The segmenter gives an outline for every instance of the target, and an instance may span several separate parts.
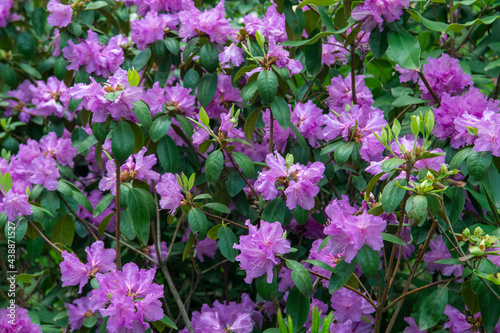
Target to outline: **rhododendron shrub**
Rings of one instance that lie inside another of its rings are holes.
[[[181,331],[186,333],[469,332],[500,332],[500,57],[498,4],[490,1],[446,1],[376,0],[355,1],[303,0],[104,0],[0,0],[0,229],[0,332],[113,332],[128,333]]]

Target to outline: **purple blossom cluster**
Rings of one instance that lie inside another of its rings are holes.
[[[249,229],[249,235],[240,236],[239,240],[240,244],[234,244],[233,247],[240,250],[240,254],[235,259],[240,262],[240,267],[246,271],[246,275],[245,282],[250,284],[253,279],[261,276],[267,272],[267,282],[272,283],[274,266],[279,264],[282,260],[276,257],[277,254],[287,254],[290,250],[290,244],[283,236],[284,230],[279,222],[270,223],[265,221],[260,221],[260,228],[251,224],[249,219],[245,223]]]
[[[94,316],[98,313],[103,317],[108,317],[106,329],[112,333],[120,332],[129,333],[144,333],[150,326],[149,322],[160,320],[164,317],[161,300],[164,294],[163,287],[153,282],[156,273],[156,269],[142,270],[134,263],[126,263],[120,271],[115,268],[111,271],[104,274],[99,272],[94,275],[100,289],[94,289],[86,297],[75,300],[72,304],[68,304],[71,332],[80,329],[85,318]]]
[[[157,193],[161,196],[160,203],[160,208],[170,210],[170,214],[173,216],[178,207],[181,205],[181,201],[184,199],[184,195],[182,193],[182,189],[178,182],[175,174],[170,173],[166,173],[161,176],[161,181],[155,186]]]
[[[448,322],[444,324],[444,328],[449,330],[450,333],[465,333],[463,332],[472,333],[478,333],[482,331],[482,323],[481,313],[477,313],[472,316],[467,316],[451,305],[447,304],[444,313],[449,318]],[[500,332],[500,321],[494,328],[493,332],[497,333]]]
[[[120,66],[124,61],[124,53],[121,45],[123,37],[119,35],[110,38],[106,46],[100,43],[97,33],[91,30],[88,30],[88,37],[76,45],[72,40],[68,40],[68,46],[62,49],[63,56],[70,64],[66,69],[77,71],[80,67],[84,66],[87,73],[94,73],[99,76],[107,77],[112,73],[116,73]]]
[[[249,295],[245,293],[241,295],[241,303],[236,302],[222,303],[215,301],[211,307],[207,304],[203,304],[200,312],[196,311],[192,312],[192,318],[191,322],[195,333],[216,333],[228,331],[238,333],[250,333],[253,329],[254,325],[258,324],[262,325],[263,319],[262,314],[254,308],[258,306],[250,299]],[[188,333],[187,327],[179,332],[182,333]]]
[[[47,9],[50,14],[47,18],[47,22],[52,26],[57,27],[66,27],[71,23],[73,11],[72,6],[63,4],[58,0],[50,0],[47,5]]]
[[[95,277],[97,273],[107,273],[116,270],[116,265],[114,261],[116,257],[116,253],[114,249],[105,249],[103,241],[96,241],[91,246],[86,248],[85,250],[87,254],[87,263],[83,264],[73,252],[69,254],[66,250],[61,254],[64,259],[60,264],[62,285],[62,287],[79,285],[79,293],[81,293],[83,288],[91,278]]]
[[[7,26],[9,19],[11,15],[10,11],[11,9],[14,5],[14,0],[5,0],[0,3],[0,28],[3,28]]]
[[[355,7],[352,12],[352,17],[358,21],[362,21],[361,27],[365,31],[371,31],[378,25],[379,30],[382,31],[384,21],[391,23],[399,19],[403,14],[403,8],[408,8],[410,4],[410,0],[398,0],[394,1],[384,0],[368,0]]]
[[[136,154],[131,155],[121,167],[120,170],[120,182],[130,182],[135,179],[148,182],[152,181],[156,182],[160,179],[160,175],[156,172],[152,170],[157,161],[157,159],[155,155],[144,156],[147,151],[147,147],[144,147]],[[102,191],[110,190],[113,195],[116,195],[116,188],[117,172],[115,162],[114,160],[109,160],[106,164],[107,175],[100,180],[99,185],[99,189]]]
[[[314,198],[319,192],[319,188],[318,183],[323,177],[325,166],[322,162],[315,162],[307,166],[302,165],[297,163],[290,166],[287,166],[284,158],[275,150],[275,153],[266,155],[266,163],[269,169],[259,173],[258,179],[255,183],[255,188],[257,192],[261,193],[264,200],[271,200],[277,197],[282,190],[286,196],[286,205],[290,210],[298,206],[304,209],[309,210],[313,208],[315,203]]]
[[[139,101],[143,94],[142,88],[130,85],[127,78],[127,72],[120,68],[112,72],[115,72],[107,81],[105,85],[98,83],[94,78],[90,78],[91,84],[78,83],[68,91],[70,95],[73,99],[83,99],[77,109],[84,108],[93,112],[93,122],[105,122],[109,114],[113,120],[121,120],[122,117],[128,120],[136,121],[137,120],[132,111],[133,107],[133,103]],[[107,98],[109,93],[117,94],[114,99]]]
[[[163,40],[165,32],[171,30],[177,30],[178,20],[177,16],[172,14],[159,14],[154,11],[149,11],[142,20],[136,20],[131,23],[131,36],[132,40],[137,46],[139,50],[143,50],[150,44],[157,40]]]
[[[335,199],[326,207],[325,212],[328,217],[328,221],[324,231],[326,235],[331,236],[327,246],[330,253],[335,256],[343,257],[347,263],[350,263],[357,253],[365,244],[375,250],[380,250],[383,246],[382,232],[385,230],[387,223],[384,219],[378,216],[371,215],[366,212],[358,215],[352,215],[357,213],[357,209],[353,207],[349,204],[349,198],[346,196],[342,196],[342,200]]]
[[[33,184],[41,184],[49,191],[53,191],[57,188],[60,175],[58,165],[74,167],[73,159],[77,156],[77,149],[73,147],[70,139],[66,138],[57,138],[56,133],[52,132],[38,142],[29,138],[26,144],[20,145],[19,152],[11,157],[9,163],[5,160],[1,160],[0,169],[3,173],[9,173],[13,181],[13,186],[2,199],[0,207],[0,212],[5,212],[11,222],[19,216],[32,214],[32,209],[28,201],[28,196],[26,193],[26,188],[32,188]]]
[[[16,304],[10,303],[12,304],[8,307],[0,309],[0,332],[5,333],[42,333],[40,325],[33,323],[26,309],[20,307]]]
[[[279,43],[286,41],[288,38],[286,33],[285,20],[285,14],[278,14],[276,6],[277,5],[273,4],[268,7],[262,19],[257,18],[251,14],[246,15],[244,18],[245,29],[247,33],[251,35],[255,35],[256,31],[260,31],[264,36],[266,38],[270,40],[272,39]]]
[[[439,235],[437,239],[432,239],[429,244],[430,250],[424,254],[423,259],[427,264],[430,273],[437,271],[441,272],[442,275],[449,276],[453,274],[456,277],[461,277],[465,266],[460,265],[456,265],[436,264],[435,261],[452,258],[451,254],[448,248],[444,242],[442,235]]]

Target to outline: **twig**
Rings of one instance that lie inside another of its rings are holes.
[[[46,237],[30,219],[26,216],[25,217],[30,225],[33,227],[44,240],[47,243],[53,248],[59,252],[61,253],[64,252],[60,249]]]
[[[116,252],[117,270],[121,270],[122,265],[121,264],[120,239],[121,238],[120,223],[120,215],[121,211],[120,206],[120,179],[121,163],[116,161],[116,217]]]
[[[233,157],[231,152],[230,152],[226,149],[224,149],[231,162],[236,169],[240,176],[251,190],[255,196],[258,201],[259,196],[254,188],[243,174],[240,169]]]
[[[174,234],[172,238],[172,240],[169,247],[166,259],[169,257],[173,248],[177,234],[183,219],[185,215],[183,212],[177,223],[176,230],[175,228]]]
[[[424,84],[427,88],[429,92],[432,96],[437,104],[439,105],[440,103],[440,101],[438,97],[426,79],[423,73],[419,70],[417,70],[419,76],[422,80]]]
[[[67,202],[57,190],[56,192],[57,194],[62,201],[69,210],[75,217],[77,220],[81,222],[88,231],[94,238],[97,242],[99,239],[95,234],[89,227],[81,217],[77,215]]]
[[[225,218],[212,214],[202,210],[202,212],[206,215],[214,218],[219,219],[234,225],[248,230],[249,228],[245,225],[243,225]]]

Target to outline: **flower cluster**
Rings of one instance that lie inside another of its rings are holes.
[[[275,150],[275,154],[268,154],[266,157],[266,163],[270,169],[260,173],[255,184],[255,188],[257,192],[261,193],[264,200],[271,200],[275,198],[279,195],[279,190],[283,191],[287,198],[286,204],[289,209],[294,209],[297,205],[304,209],[309,210],[314,207],[314,198],[319,192],[319,188],[317,184],[323,177],[325,167],[322,162],[315,162],[308,166],[299,164],[287,165],[284,158]]]
[[[347,196],[343,196],[341,200],[335,199],[326,207],[325,212],[329,219],[324,231],[326,235],[331,236],[327,246],[330,253],[335,256],[340,256],[344,258],[347,263],[350,263],[357,253],[365,244],[375,250],[380,250],[383,246],[382,232],[386,229],[387,222],[379,216],[370,215],[366,211],[359,215],[352,215],[357,213],[357,210],[349,204],[349,200]]]
[[[11,303],[12,304],[8,307],[0,309],[0,331],[3,333],[42,333],[40,325],[33,323],[31,318],[30,318],[26,309],[20,307],[15,304]]]
[[[388,23],[391,23],[399,19],[403,14],[403,8],[408,8],[410,4],[410,0],[399,0],[395,1],[379,0],[368,0],[357,6],[352,10],[352,17],[358,21],[362,21],[362,29],[366,31],[371,31],[378,25],[379,30],[382,31],[384,20]]]
[[[71,23],[73,10],[70,5],[61,4],[60,0],[50,0],[47,6],[47,8],[50,14],[47,18],[47,22],[51,25],[55,27],[65,27]]]
[[[430,250],[424,254],[423,259],[428,265],[429,272],[440,271],[442,275],[448,276],[453,275],[457,277],[461,277],[465,266],[460,265],[456,265],[436,264],[435,261],[446,259],[451,259],[452,257],[450,252],[443,240],[442,235],[439,235],[437,239],[432,239],[429,244]]]
[[[132,28],[131,35],[132,40],[137,46],[139,50],[143,50],[150,44],[157,40],[162,40],[164,37],[165,29],[171,30],[175,30],[178,23],[178,19],[176,15],[168,14],[159,14],[153,11],[149,11],[142,20],[136,20],[132,22],[131,27]]]
[[[256,31],[260,31],[264,36],[266,38],[270,40],[272,39],[279,43],[286,41],[288,38],[286,33],[285,20],[285,15],[277,13],[276,5],[274,4],[269,7],[261,20],[251,14],[249,14],[244,17],[244,21],[246,33],[251,35],[255,35]]]
[[[275,256],[278,254],[287,254],[290,250],[290,244],[283,236],[284,230],[279,222],[270,223],[265,221],[260,221],[260,229],[252,225],[248,219],[245,223],[249,229],[249,234],[239,238],[240,244],[234,244],[233,247],[242,251],[235,259],[240,262],[241,268],[245,270],[247,274],[244,282],[251,283],[253,279],[261,276],[267,272],[267,282],[271,283],[274,275],[273,271],[275,265],[279,264],[281,260]]]
[[[124,52],[120,45],[122,40],[122,36],[116,36],[109,39],[107,46],[100,43],[97,33],[91,30],[88,30],[88,37],[77,45],[70,39],[68,42],[68,46],[62,49],[63,56],[71,63],[66,69],[77,71],[80,67],[85,66],[86,72],[90,74],[93,73],[100,76],[107,77],[112,73],[116,72],[124,61]]]
[[[104,249],[104,243],[101,241],[96,241],[91,246],[86,248],[85,250],[87,254],[87,263],[83,264],[74,253],[69,253],[65,250],[62,254],[64,260],[60,263],[61,273],[62,286],[72,286],[79,285],[79,293],[81,293],[83,288],[87,283],[89,279],[95,277],[97,273],[105,273],[117,270],[114,261],[116,257],[116,253],[114,249]]]
[[[166,173],[161,176],[161,180],[156,186],[156,190],[159,195],[161,195],[160,204],[160,208],[171,210],[171,215],[173,216],[178,207],[181,205],[181,201],[184,199],[184,195],[182,193],[182,189],[177,180],[177,176],[171,173]]]

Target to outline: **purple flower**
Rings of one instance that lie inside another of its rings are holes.
[[[72,13],[73,11],[70,5],[65,5],[61,4],[59,0],[50,0],[47,6],[47,10],[51,13],[47,18],[47,22],[51,25],[55,27],[65,27],[71,22],[72,18]]]
[[[173,216],[178,207],[181,205],[181,202],[184,198],[181,187],[178,183],[176,175],[170,173],[166,173],[161,176],[161,181],[155,186],[157,193],[161,195],[160,204],[160,208],[171,210],[170,214]]]
[[[323,131],[324,140],[332,140],[341,135],[345,141],[351,140],[361,144],[360,151],[361,158],[369,162],[381,160],[384,149],[374,134],[374,132],[380,134],[381,131],[387,124],[384,118],[384,111],[367,105],[353,105],[348,111],[344,110],[340,111],[336,114],[330,113],[323,116],[323,121],[326,126]]]
[[[345,47],[344,47],[342,43],[338,42],[334,36],[330,36],[327,42],[322,44],[322,63],[328,66],[332,66],[335,62],[339,61],[343,64],[347,64],[347,57],[349,54],[349,50]]]
[[[417,70],[407,69],[400,67],[397,63],[396,68],[396,69],[400,74],[399,78],[401,83],[408,82],[412,81],[416,83],[419,79],[419,75]]]
[[[184,1],[183,4],[184,10],[179,12],[178,16],[181,26],[179,33],[179,37],[183,38],[183,41],[187,41],[190,38],[196,36],[206,36],[210,38],[210,41],[214,43],[225,44],[229,36],[233,34],[233,29],[229,22],[230,20],[225,18],[224,0],[222,0],[213,8],[204,12],[197,9],[192,1]]]
[[[290,76],[300,73],[302,71],[303,67],[300,61],[289,58],[289,52],[284,49],[283,46],[277,44],[273,38],[269,38],[269,50],[266,56],[270,59],[276,57],[276,66],[280,68],[287,68],[290,72]]]
[[[302,236],[309,239],[315,240],[319,238],[324,238],[325,236],[324,231],[323,233],[324,226],[313,218],[309,216],[304,224],[300,224],[293,218],[287,226],[287,230],[289,230],[298,236]]]
[[[32,172],[29,181],[35,184],[42,184],[49,191],[53,191],[57,189],[58,179],[60,175],[56,162],[51,155],[42,156],[44,155],[40,155],[35,159],[33,160],[30,166]]]
[[[264,200],[271,200],[277,197],[279,193],[275,185],[276,182],[284,178],[287,179],[288,177],[288,173],[285,162],[284,158],[279,154],[275,151],[275,155],[269,153],[266,157],[266,163],[269,168],[268,170],[264,170],[260,173],[256,182],[254,186],[256,191],[260,192]]]
[[[33,111],[26,106],[31,102],[33,95],[30,89],[32,85],[29,80],[26,80],[18,86],[17,89],[13,90],[7,91],[7,95],[16,99],[5,99],[10,105],[6,107],[5,116],[10,117],[15,111],[19,112],[19,120],[24,122],[28,122],[30,118]]]
[[[338,208],[348,204],[343,201],[347,199],[343,197],[343,200],[334,199],[327,207],[325,211],[329,219],[324,231],[326,235],[332,235],[328,244],[328,250],[332,255],[336,256],[340,255],[344,257],[346,262],[350,263],[360,249],[365,244],[375,250],[380,250],[383,246],[382,231],[385,230],[387,222],[379,216],[369,215],[366,211],[359,215],[352,215],[352,207],[342,214],[338,214]]]
[[[331,307],[335,310],[334,315],[338,323],[343,323],[350,319],[353,322],[358,322],[362,321],[362,316],[366,317],[373,320],[369,314],[372,313],[376,310],[365,299],[356,293],[352,291],[345,288],[341,288],[336,292],[332,294],[331,301]]]
[[[240,236],[239,244],[234,244],[233,247],[242,251],[236,258],[240,263],[241,268],[246,270],[247,275],[244,282],[250,284],[253,279],[267,273],[267,282],[271,283],[273,279],[273,270],[275,265],[279,264],[281,260],[275,256],[278,254],[287,254],[290,250],[290,244],[283,236],[284,230],[279,222],[270,223],[265,221],[261,221],[259,229],[248,220],[244,223],[249,227],[249,235]]]
[[[231,64],[236,67],[240,66],[244,61],[244,59],[242,55],[243,54],[243,50],[242,49],[237,47],[235,43],[230,43],[232,44],[228,47],[224,47],[224,51],[219,54],[219,60],[221,64],[223,67],[228,66]]]
[[[319,249],[324,239],[316,239],[312,244],[308,259],[313,260],[318,260],[327,264],[333,268],[340,259],[338,255],[332,254],[329,246],[326,246],[320,250]],[[331,276],[332,272],[319,267],[314,264],[311,269],[315,272],[320,274],[329,278]],[[329,281],[323,280],[322,282],[325,287],[329,287],[328,286]]]
[[[254,36],[257,30],[263,34],[265,38],[274,40],[279,43],[289,40],[286,34],[285,19],[285,15],[277,12],[276,4],[272,4],[272,5],[268,7],[263,19],[259,19],[251,14],[246,15],[244,18],[245,29],[247,33]]]
[[[46,117],[52,115],[62,118],[65,110],[67,110],[70,98],[67,88],[63,81],[59,81],[56,77],[53,76],[48,78],[47,83],[41,81],[37,81],[37,86],[31,85],[30,88],[33,97],[32,102],[36,109],[36,113]]]
[[[425,333],[425,331],[421,331],[416,323],[414,318],[410,317],[406,317],[404,318],[405,322],[409,324],[409,326],[404,329],[403,333]]]
[[[232,104],[243,101],[240,95],[240,90],[233,87],[232,84],[231,77],[223,74],[218,74],[218,80],[216,94],[211,102],[205,109],[210,118],[210,119],[217,118],[223,113],[227,113],[228,110]]]
[[[446,93],[451,95],[464,93],[466,87],[473,85],[471,77],[469,74],[464,73],[459,64],[458,59],[452,58],[444,52],[439,58],[427,58],[428,63],[423,66],[423,72],[427,81],[432,89],[440,99]],[[419,84],[422,91],[422,98],[432,101],[434,101],[434,99],[424,84],[420,82]]]
[[[273,141],[274,149],[278,151],[283,152],[287,146],[288,140],[291,136],[295,136],[291,128],[284,130],[274,118],[273,123]],[[267,143],[270,139],[270,134],[271,122],[270,118],[271,116],[271,112],[268,108],[262,113],[262,117],[265,125],[264,130],[264,141]],[[291,106],[289,106],[291,111]]]
[[[200,262],[204,262],[206,256],[213,259],[215,255],[218,248],[218,245],[216,241],[211,239],[207,236],[206,238],[202,240],[198,240],[195,247],[196,256]]]
[[[10,15],[10,11],[14,4],[14,0],[5,0],[0,3],[0,28],[3,28],[7,26]]]
[[[94,277],[98,273],[105,273],[116,270],[116,266],[113,261],[116,257],[116,253],[114,249],[104,249],[104,243],[101,241],[96,241],[91,246],[86,248],[87,256],[87,264],[81,263],[74,253],[68,253],[67,251],[63,251],[62,256],[65,259],[60,263],[62,286],[70,286],[79,285],[79,293],[81,293],[83,287],[88,281],[88,279]]]
[[[64,58],[70,62],[70,65],[66,69],[78,71],[79,67],[86,65],[86,73],[94,73],[99,76],[108,77],[110,73],[114,73],[118,70],[120,65],[124,62],[124,54],[119,42],[122,38],[121,36],[115,36],[109,39],[108,45],[102,45],[99,41],[97,34],[93,30],[88,30],[88,38],[82,42],[75,45],[72,40],[68,40],[68,46],[62,50]]]
[[[498,125],[500,121],[500,114],[494,111],[486,110],[484,113],[482,118],[476,123],[474,127],[477,128],[477,137],[474,143],[474,150],[479,152],[484,151],[491,151],[492,154],[496,156],[500,156],[500,129]]]
[[[256,323],[261,323],[263,318],[259,311],[255,311],[256,305],[249,297],[248,294],[242,294],[242,298],[241,303],[231,302],[228,305],[226,302],[222,303],[215,301],[212,307],[204,303],[200,312],[196,311],[192,312],[192,318],[191,322],[195,333],[214,333],[225,332],[229,327],[229,331],[237,333],[250,333]],[[180,332],[187,332],[187,329]]]
[[[331,79],[331,85],[326,88],[329,94],[327,101],[328,106],[332,108],[336,111],[345,111],[346,104],[353,105],[351,75],[350,73],[344,78],[340,75]],[[366,87],[364,82],[365,76],[361,75],[355,75],[355,88],[357,101],[359,105],[371,106],[374,102],[371,91]]]
[[[72,332],[81,328],[85,319],[94,315],[90,308],[91,303],[88,297],[84,297],[74,300],[72,304],[65,304],[68,309],[68,314],[70,327],[70,331]]]
[[[295,106],[294,110],[291,114],[291,122],[296,125],[299,131],[309,142],[313,147],[316,146],[317,140],[322,139],[321,134],[320,136],[321,131],[320,127],[323,125],[322,110],[317,107],[310,99],[305,104],[298,102]]]
[[[0,212],[4,212],[7,216],[10,221],[15,221],[19,216],[24,215],[28,216],[33,213],[32,208],[28,201],[29,195],[16,193],[12,189],[2,198],[2,202],[0,205]]]
[[[437,239],[432,239],[429,244],[430,250],[424,254],[423,259],[428,265],[429,272],[432,273],[435,271],[440,271],[443,275],[448,276],[453,275],[457,277],[462,276],[463,271],[464,267],[461,265],[455,265],[437,264],[433,262],[444,259],[451,259],[452,257],[448,248],[443,240],[442,235],[439,235]]]
[[[0,309],[0,332],[7,333],[42,333],[40,325],[34,324],[28,314],[28,312],[26,309],[19,307],[15,304],[11,303],[8,307]]]
[[[131,35],[132,39],[137,46],[139,50],[143,50],[150,44],[157,40],[162,40],[164,37],[166,27],[171,30],[175,30],[178,23],[177,15],[167,14],[162,14],[158,15],[158,13],[154,11],[150,11],[145,15],[144,19],[133,21],[131,25]]]
[[[158,262],[158,258],[156,248],[157,247],[153,244],[147,248],[147,254],[151,257],[156,261]],[[161,249],[160,254],[161,252],[161,258],[163,262],[166,258],[168,251],[167,244],[164,240],[163,242],[162,240],[160,248]],[[155,264],[151,264],[153,268],[157,268],[157,265]]]
[[[444,328],[449,330],[450,333],[480,332],[474,329],[471,324],[467,319],[467,317],[458,310],[450,305],[446,305],[445,309],[444,314],[449,317],[449,321],[444,324]],[[476,315],[480,316],[480,313]]]
[[[163,287],[153,282],[156,271],[155,269],[145,270],[143,269],[139,270],[138,266],[134,263],[126,263],[121,271],[117,270],[106,274],[97,274],[96,278],[100,288],[92,291],[91,301],[93,302],[92,309],[99,309],[102,316],[109,316],[107,329],[111,332],[143,332],[150,326],[143,321],[154,321],[162,319],[164,314],[161,301],[159,299],[163,297]],[[106,309],[105,306],[109,302],[111,303]],[[112,295],[110,301],[107,295]]]
[[[371,31],[378,25],[380,32],[384,29],[382,27],[384,20],[389,23],[396,21],[403,15],[403,8],[408,8],[410,4],[410,0],[398,0],[394,1],[384,0],[367,0],[353,9],[352,16],[356,21],[363,21],[361,26],[364,31]]]
[[[55,158],[60,165],[65,166],[67,165],[73,168],[74,164],[73,159],[77,156],[77,148],[73,147],[72,144],[71,139],[61,138],[57,138],[56,132],[50,132],[49,134],[40,140],[40,144],[43,154],[49,154]]]

